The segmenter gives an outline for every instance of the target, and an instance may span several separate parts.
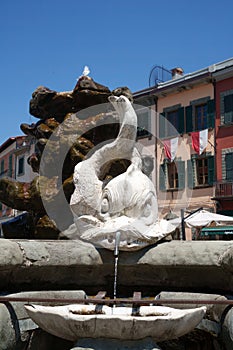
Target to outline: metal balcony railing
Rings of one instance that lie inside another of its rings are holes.
[[[223,181],[218,181],[215,185],[215,197],[219,198],[224,197],[233,197],[233,181],[221,180]]]

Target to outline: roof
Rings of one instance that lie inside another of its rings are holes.
[[[145,96],[149,95],[158,94],[163,91],[180,87],[198,82],[209,80],[211,83],[211,78],[213,74],[221,74],[221,71],[228,69],[233,68],[233,58],[231,58],[226,60],[209,66],[200,70],[199,70],[179,76],[178,78],[167,80],[169,81],[162,82],[157,85],[133,93],[134,98]]]
[[[0,153],[4,151],[6,149],[12,144],[19,139],[23,137],[26,137],[22,135],[23,136],[17,136],[8,138],[1,146],[0,144]]]

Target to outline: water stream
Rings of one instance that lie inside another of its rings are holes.
[[[114,277],[114,291],[113,295],[114,299],[116,299],[117,291],[117,277],[118,265],[118,261],[119,257],[117,256],[115,256],[115,262]]]
[[[114,275],[114,290],[113,295],[114,299],[116,299],[117,293],[117,282],[118,270],[118,266],[119,252],[120,238],[121,232],[117,231],[116,233],[115,242],[114,256],[115,260]]]

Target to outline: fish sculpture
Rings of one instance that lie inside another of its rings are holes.
[[[171,225],[168,220],[158,220],[158,209],[156,191],[152,182],[148,176],[142,170],[142,156],[139,151],[136,144],[137,126],[137,116],[133,106],[129,99],[125,96],[120,96],[110,96],[109,100],[119,117],[121,124],[118,135],[115,140],[103,145],[92,153],[88,158],[76,165],[73,178],[75,187],[74,193],[71,195],[70,206],[74,216],[74,224],[63,233],[71,239],[80,239],[92,243],[97,246],[113,250],[115,245],[115,238],[116,232],[120,232],[119,250],[137,250],[160,240],[175,230],[175,226]],[[108,167],[110,163],[117,159],[125,159],[129,160],[129,165],[125,172],[105,183],[102,174]]]

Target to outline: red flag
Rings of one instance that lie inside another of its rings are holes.
[[[177,149],[178,145],[178,137],[176,137],[171,139],[165,140],[163,140],[164,149],[165,151],[166,157],[172,161],[175,159]]]
[[[191,133],[192,141],[192,146],[196,153],[197,152],[200,156],[207,146],[208,140],[208,129],[205,129],[200,131],[194,132]]]

